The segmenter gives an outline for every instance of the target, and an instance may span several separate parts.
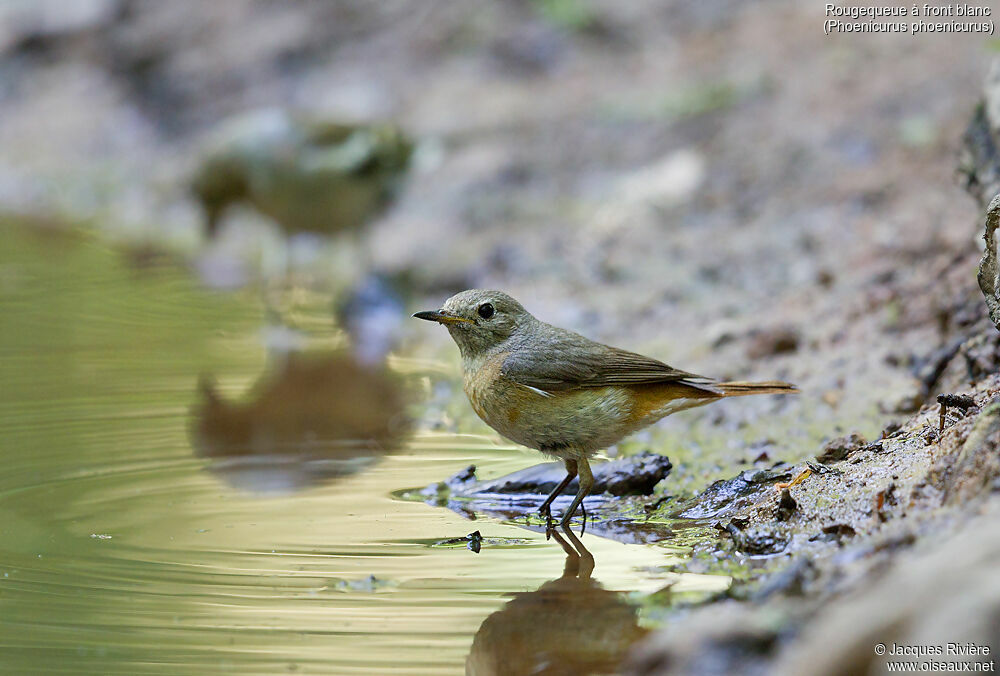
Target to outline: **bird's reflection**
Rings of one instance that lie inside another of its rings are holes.
[[[203,377],[198,384],[198,400],[192,411],[191,438],[196,455],[212,459],[208,469],[228,483],[256,493],[287,493],[360,471],[402,445],[411,427],[406,414],[407,386],[383,367],[359,363],[352,355],[339,353],[289,353],[254,385],[245,402],[231,402],[221,397],[212,379]]]
[[[535,591],[517,594],[504,608],[486,618],[476,634],[466,664],[466,673],[477,675],[511,675],[530,674],[565,675],[615,673],[629,647],[644,636],[647,630],[638,625],[637,609],[626,601],[622,594],[604,589],[591,577],[595,559],[570,530],[550,532],[566,553],[566,560],[562,577],[545,583]]]

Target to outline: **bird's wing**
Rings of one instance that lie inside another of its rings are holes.
[[[530,345],[513,350],[505,359],[501,368],[503,376],[519,384],[549,392],[562,390],[608,386],[680,381],[707,391],[714,391],[710,384],[712,379],[677,369],[655,359],[595,342],[571,332],[553,328],[540,340],[532,340]]]

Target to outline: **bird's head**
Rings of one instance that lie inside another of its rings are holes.
[[[449,298],[439,310],[419,312],[413,315],[417,318],[437,322],[446,326],[464,357],[475,357],[505,342],[512,336],[537,321],[518,301],[503,292],[492,290],[471,289],[461,292]]]

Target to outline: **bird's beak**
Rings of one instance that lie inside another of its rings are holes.
[[[474,323],[473,320],[468,319],[457,316],[442,309],[443,310],[417,312],[412,317],[432,321],[447,325],[461,323]]]

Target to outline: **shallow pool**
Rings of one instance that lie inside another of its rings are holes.
[[[225,395],[237,401],[272,367],[261,335],[262,313],[254,293],[204,290],[182,265],[123,253],[89,237],[0,225],[0,599],[0,670],[4,673],[240,673],[433,674],[483,672],[515,658],[550,671],[611,670],[624,645],[641,636],[650,620],[643,611],[643,597],[672,583],[672,591],[721,589],[729,578],[666,572],[685,550],[673,546],[628,545],[586,534],[579,543],[560,542],[512,523],[483,519],[472,521],[448,510],[392,497],[395,492],[440,480],[474,462],[484,478],[526,467],[538,458],[487,438],[431,433],[416,426],[397,452],[343,472],[327,472],[314,481],[282,480],[280,469],[267,464],[247,470],[269,486],[262,496],[194,446],[192,417],[207,373]],[[334,345],[332,321],[319,311],[300,320],[322,348]],[[488,540],[479,554],[447,541],[477,530]]]

